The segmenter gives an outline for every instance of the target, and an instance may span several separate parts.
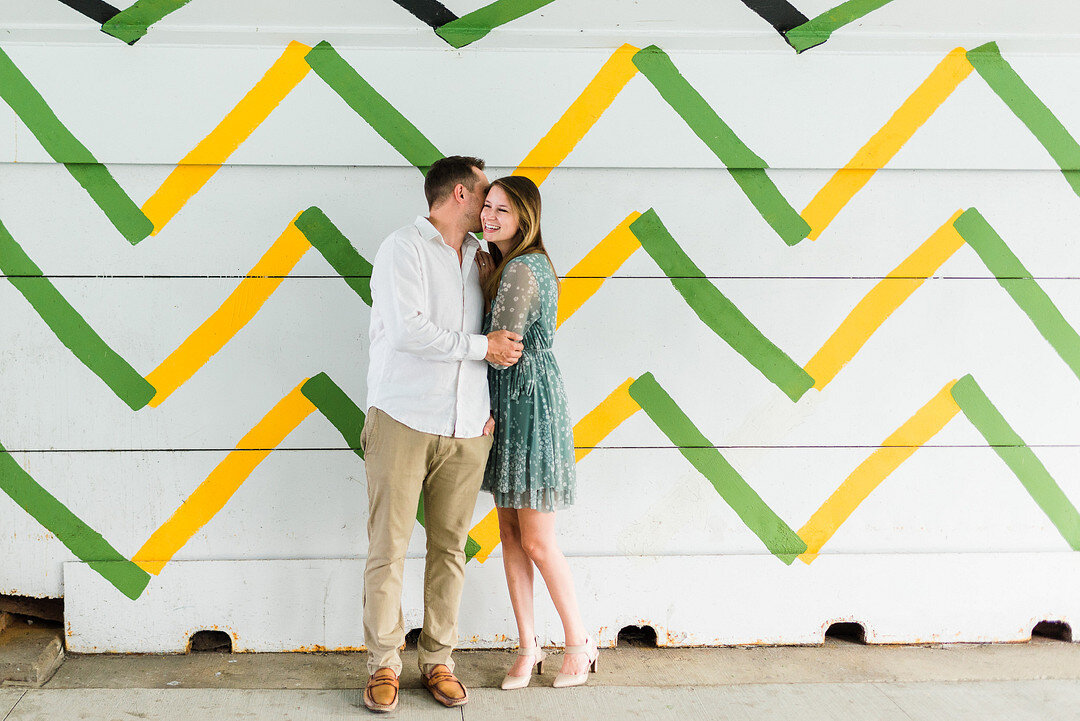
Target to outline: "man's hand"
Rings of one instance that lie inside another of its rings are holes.
[[[489,436],[493,434],[495,423],[493,416],[489,416],[489,418],[485,425],[483,429],[483,436]]]
[[[485,360],[498,366],[512,366],[517,362],[521,355],[523,347],[521,335],[505,330],[498,330],[487,334],[488,342],[488,351]]]
[[[488,252],[481,250],[477,250],[475,257],[475,261],[478,267],[479,279],[481,283],[484,283],[494,270],[495,266],[492,256]]]

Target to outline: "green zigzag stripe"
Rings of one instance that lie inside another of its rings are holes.
[[[993,91],[1028,129],[1051,156],[1076,194],[1080,197],[1080,144],[1069,133],[1061,122],[1024,82],[1011,66],[1002,56],[996,43],[991,42],[968,51],[966,56],[970,63]]]
[[[827,41],[834,31],[888,4],[894,0],[849,0],[811,19],[807,22],[786,32],[785,37],[795,50],[799,53]]]
[[[345,236],[330,220],[320,208],[314,206],[304,211],[293,223],[303,233],[308,240],[350,287],[370,306],[372,302],[370,286],[370,277],[373,265],[360,255]]]
[[[787,395],[792,401],[796,401],[814,385],[814,379],[801,367],[760,332],[732,302],[711,283],[706,280],[704,274],[685,253],[662,223],[654,210],[650,209],[630,225],[631,231],[701,321]]]
[[[789,566],[808,546],[761,498],[700,431],[650,373],[645,373],[629,386],[630,395],[664,434],[699,472],[707,478],[721,496],[770,552]]]
[[[159,21],[169,14],[186,5],[191,0],[139,0],[109,20],[102,26],[102,31],[129,44],[133,43],[142,37],[148,32],[149,26]]]
[[[320,372],[304,383],[301,388],[301,393],[319,410],[341,435],[350,449],[363,460],[364,455],[360,445],[360,435],[366,419],[365,414],[353,400],[324,372]]]
[[[809,234],[811,228],[786,199],[766,173],[767,164],[743,143],[690,83],[681,74],[664,51],[655,45],[642,49],[633,56],[633,63],[653,85],[663,98],[727,168],[737,184],[766,221],[787,245],[795,245]]]
[[[484,37],[494,28],[510,22],[549,4],[555,0],[497,0],[490,4],[437,28],[436,33],[454,47],[460,48]],[[118,13],[102,25],[102,31],[131,45],[147,34],[150,26],[187,4],[191,0],[139,0],[128,8]]]
[[[517,19],[549,4],[555,0],[497,0],[490,4],[439,27],[435,32],[453,47],[461,48],[486,36],[492,29]]]
[[[1006,421],[971,375],[966,375],[953,385],[950,393],[967,418],[1020,481],[1036,503],[1074,550],[1080,550],[1080,514],[1035,454]]]
[[[0,222],[0,267],[10,283],[14,285],[60,340],[83,364],[103,381],[111,390],[133,410],[141,409],[152,399],[156,391],[132,366],[106,343],[74,309],[51,282],[25,253],[4,226]]]
[[[86,563],[125,595],[133,600],[138,598],[149,583],[150,575],[120,554],[98,533],[91,528],[25,472],[4,448],[0,445],[0,488],[40,524],[50,532],[78,558]]]
[[[426,137],[348,64],[328,42],[324,41],[317,44],[305,57],[309,65],[349,106],[369,123],[376,132],[412,164],[425,173],[429,166],[444,156]]]
[[[91,153],[59,120],[40,94],[4,51],[0,49],[0,95],[41,144],[52,159],[64,165],[76,181],[83,187],[120,233],[133,245],[148,236],[153,231],[153,225],[111,175],[106,167],[97,161]]]
[[[1003,240],[976,209],[972,208],[964,212],[953,224],[956,230],[979,256],[990,272],[1032,322],[1041,335],[1045,338],[1078,378],[1080,378],[1080,337],[1049,297]]]
[[[108,345],[73,307],[18,244],[0,222],[0,270],[19,291],[64,345],[92,372],[96,375],[122,400],[133,410],[142,409],[154,396],[157,390],[119,354]],[[320,209],[312,206],[295,220],[296,226],[366,304],[371,305],[370,281],[371,264],[360,255]]]

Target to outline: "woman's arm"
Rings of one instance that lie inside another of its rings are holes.
[[[514,260],[505,267],[492,311],[491,331],[506,330],[524,336],[526,330],[540,312],[540,302],[539,285],[530,267],[526,262]],[[502,369],[508,367],[494,364],[490,364],[493,368]]]

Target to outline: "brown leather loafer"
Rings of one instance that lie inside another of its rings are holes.
[[[468,702],[467,692],[464,686],[449,669],[446,665],[441,664],[434,666],[430,674],[421,673],[423,684],[438,702],[447,707],[456,707],[464,705]]]
[[[398,703],[399,682],[398,677],[390,667],[382,667],[370,676],[364,691],[363,698],[365,706],[373,712],[382,713],[393,711]]]

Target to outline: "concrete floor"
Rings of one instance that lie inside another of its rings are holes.
[[[1036,637],[1030,644],[964,644],[921,646],[870,646],[828,638],[821,647],[647,648],[623,647],[602,650],[599,671],[590,681],[591,686],[635,687],[714,686],[757,684],[898,683],[1021,680],[1080,680],[1080,645]],[[331,689],[359,689],[367,679],[363,653],[259,654],[196,653],[185,655],[68,655],[45,689],[138,688]],[[497,687],[512,659],[512,651],[456,651],[458,677],[470,688]],[[402,688],[420,688],[415,650],[404,651]],[[553,653],[534,686],[550,685],[562,659]]]
[[[762,721],[804,721],[868,719],[880,721],[1074,721],[1078,716],[1080,685],[1077,681],[1027,681],[1007,682],[884,684],[760,684],[725,686],[661,688],[591,687],[572,689],[531,688],[510,693],[487,688],[472,690],[470,704],[457,710],[438,706],[425,691],[404,690],[398,709],[386,718],[406,720],[425,719],[495,721],[538,719],[652,719],[660,721],[689,721],[731,719]],[[14,706],[4,721],[66,721],[70,719],[167,721],[248,719],[319,720],[374,718],[361,706],[359,691],[203,689],[154,690],[150,689],[75,690],[71,689],[13,691],[0,689],[0,714]]]
[[[459,675],[470,688],[471,702],[460,710],[441,708],[419,687],[414,652],[406,652],[402,699],[393,719],[586,719],[602,714],[608,720],[643,718],[688,721],[700,719],[855,719],[963,721],[1080,719],[1080,645],[1039,638],[1029,644],[904,647],[869,646],[829,639],[823,647],[776,647],[697,649],[618,648],[602,650],[600,670],[583,689],[550,688],[559,658],[525,691],[503,692],[496,688],[512,655],[504,651],[461,651],[456,654]],[[366,676],[362,654],[237,654],[203,653],[180,656],[68,656],[52,679],[41,689],[0,689],[0,721],[129,720],[204,719],[322,719],[367,718],[359,693]]]

